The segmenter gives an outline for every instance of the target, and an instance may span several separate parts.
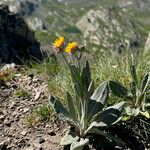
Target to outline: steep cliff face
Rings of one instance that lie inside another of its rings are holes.
[[[8,6],[4,5],[0,5],[0,36],[1,34],[0,43],[0,60],[3,62],[24,62],[25,60],[30,58],[30,56],[33,57],[39,58],[42,56],[40,50],[40,45],[38,41],[36,39],[33,31],[31,31],[20,15],[12,13],[9,11]]]
[[[8,4],[10,12],[16,12],[22,16],[30,28],[35,31],[37,39],[43,44],[49,44],[51,42],[59,35],[66,37],[69,41],[73,40],[80,41],[79,43],[84,44],[90,52],[94,52],[98,53],[101,51],[111,51],[120,52],[129,49],[135,51],[138,49],[143,49],[147,36],[150,31],[150,21],[149,17],[150,11],[150,4],[149,0],[91,0],[29,0],[0,0],[0,4]]]

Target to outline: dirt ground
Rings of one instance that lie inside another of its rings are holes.
[[[3,85],[0,85],[0,150],[59,150],[63,149],[59,144],[61,136],[62,136],[64,129],[64,125],[60,124],[56,124],[49,121],[43,123],[41,122],[30,128],[27,121],[27,117],[32,113],[34,109],[41,104],[46,103],[48,103],[48,94],[49,96],[48,88],[47,84],[43,78],[44,77],[39,77],[31,75],[23,75],[19,73],[20,74],[15,74],[15,77],[8,81]],[[16,96],[15,93],[18,89],[24,89],[30,94],[27,98]],[[38,119],[37,117],[37,121],[38,123]]]

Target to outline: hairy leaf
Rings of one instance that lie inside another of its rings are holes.
[[[82,83],[85,89],[83,90],[87,91],[89,86],[91,82],[91,76],[90,69],[88,61],[86,62],[86,66],[83,68],[81,76],[82,80]]]
[[[71,145],[70,150],[82,150],[85,145],[89,142],[89,139],[85,139],[81,138],[79,139],[81,140],[73,142]]]
[[[118,103],[113,106],[108,107],[108,108],[103,111],[102,111],[96,115],[93,121],[90,125],[86,132],[94,127],[106,127],[116,123],[116,122],[119,118],[121,114],[121,112],[124,106],[125,102],[122,102]]]
[[[76,123],[77,119],[77,116],[75,108],[72,97],[71,96],[67,91],[67,95],[68,109],[70,118],[72,118]]]
[[[101,111],[103,107],[105,102],[107,101],[109,92],[108,86],[108,82],[104,82],[98,86],[90,98],[92,100],[89,100],[88,107],[88,112],[89,118],[90,118],[96,114],[100,111]]]
[[[142,81],[142,86],[141,84],[142,92],[145,92],[147,88],[150,83],[150,73],[149,73],[145,75]]]
[[[135,116],[139,115],[140,111],[139,108],[135,108],[127,107],[124,109],[126,110],[126,114],[130,116]]]
[[[111,90],[114,95],[119,97],[122,98],[130,98],[132,95],[124,86],[119,83],[115,81],[109,81],[109,86]]]
[[[68,118],[69,117],[69,113],[65,107],[64,109],[64,107],[60,101],[56,100],[56,98],[52,96],[50,96],[49,99],[50,106],[52,107],[54,111],[60,115],[62,117],[67,117]]]
[[[79,139],[79,137],[78,136],[74,137],[71,135],[67,133],[66,133],[64,137],[61,139],[60,144],[61,145],[68,145],[78,141]]]
[[[113,123],[117,121],[121,114],[121,112],[124,106],[125,102],[123,102],[125,101],[121,102],[107,108],[101,112],[97,115],[96,116],[94,120],[94,121],[98,122],[102,122],[108,126],[112,125]]]
[[[85,132],[86,134],[90,132],[93,128],[102,127],[100,128],[108,127],[106,126],[108,125],[103,122],[99,122],[93,121],[88,127],[86,131]]]
[[[140,111],[140,113],[144,116],[149,119],[150,117],[150,113],[147,111],[144,112]]]
[[[97,102],[101,102],[103,105],[108,98],[109,91],[108,86],[108,82],[107,81],[102,83],[96,88],[96,89],[90,98],[91,100],[95,100]]]
[[[119,144],[120,145],[125,146],[126,144],[120,139],[114,135],[111,135],[104,131],[102,130],[98,130],[100,129],[93,127],[95,128],[93,128],[87,132],[89,133],[87,134],[95,134],[104,136],[104,137],[110,141],[112,141],[112,140]]]
[[[135,82],[133,80],[130,84],[130,88],[132,93],[134,97],[135,99],[136,97],[136,93],[137,87]]]
[[[130,68],[131,73],[133,81],[137,84],[135,85],[138,85],[138,79],[137,78],[136,69],[134,65],[131,65]]]
[[[74,83],[74,88],[78,96],[81,98],[84,96],[83,85],[82,86],[82,81],[80,73],[80,69],[74,65],[69,65],[70,70],[71,72],[71,76]]]

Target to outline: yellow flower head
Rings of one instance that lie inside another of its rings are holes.
[[[72,43],[68,43],[67,48],[66,46],[65,52],[70,53],[72,53],[77,47],[77,43],[75,42],[70,42]]]
[[[64,43],[64,37],[60,37],[54,41],[53,46],[56,48],[61,48],[61,47]]]

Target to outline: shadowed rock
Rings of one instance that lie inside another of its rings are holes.
[[[18,14],[11,13],[6,5],[0,5],[0,36],[1,34],[0,43],[0,59],[2,62],[11,63],[9,62],[22,63],[24,62],[31,57],[37,59],[42,59],[42,54],[40,50],[40,44],[35,37],[35,33],[29,29],[29,28],[22,17]]]

